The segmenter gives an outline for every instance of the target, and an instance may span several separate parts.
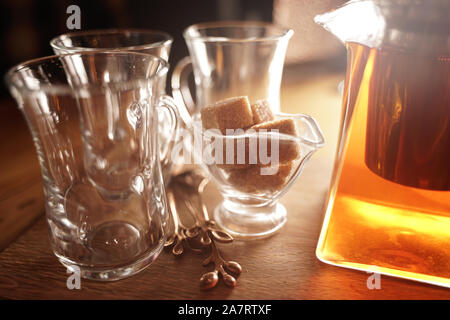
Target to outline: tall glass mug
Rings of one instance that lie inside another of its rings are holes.
[[[60,35],[51,40],[50,44],[56,54],[61,54],[72,53],[82,51],[107,50],[111,50],[130,51],[144,53],[155,55],[167,61],[168,60],[173,39],[170,35],[162,31],[139,29],[107,29],[105,30],[95,30],[74,32]]]
[[[159,57],[146,54],[126,52],[85,52],[58,56],[46,57],[26,62],[11,69],[6,76],[7,83],[12,94],[25,117],[32,134],[42,171],[46,204],[46,214],[50,232],[51,244],[55,254],[63,265],[72,268],[79,267],[82,277],[99,280],[117,280],[139,272],[149,265],[159,254],[165,242],[164,224],[167,218],[165,193],[159,158],[156,108],[164,106],[175,115],[173,102],[170,97],[160,95],[158,88],[168,70],[168,63]]]
[[[183,34],[189,50],[190,56],[181,60],[175,69],[171,80],[172,84],[173,95],[177,102],[185,105],[191,114],[196,113],[201,107],[229,97],[240,96],[248,96],[251,102],[263,99],[268,100],[274,112],[280,112],[280,87],[285,56],[289,40],[293,34],[292,30],[279,27],[269,23],[259,22],[212,22],[192,25],[185,30]],[[195,99],[191,96],[188,85],[188,77],[193,68],[196,95]],[[185,115],[180,114],[185,121]]]
[[[94,30],[74,32],[60,35],[52,39],[50,43],[55,54],[61,54],[82,52],[99,50],[120,51],[128,51],[151,54],[168,61],[173,38],[167,33],[155,30],[137,29],[107,29],[103,30]],[[178,141],[178,129],[174,124],[172,114],[164,108],[158,110],[159,121],[160,157],[164,179],[167,186],[170,179],[172,169],[174,164],[171,156],[171,152],[173,148]],[[166,74],[159,83],[161,93],[165,93],[166,83]]]

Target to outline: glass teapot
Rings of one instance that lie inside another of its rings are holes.
[[[395,276],[450,287],[450,19],[450,3],[446,0],[425,1],[421,0],[358,0],[349,2],[335,10],[316,17],[315,21],[331,32],[346,44],[348,55],[347,71],[342,106],[341,128],[332,185],[330,189],[326,213],[316,253],[320,260],[334,265]]]

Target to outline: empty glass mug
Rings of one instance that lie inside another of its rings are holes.
[[[141,29],[107,29],[103,30],[94,30],[73,32],[57,36],[49,42],[56,54],[62,54],[73,53],[83,51],[106,50],[111,50],[130,51],[151,54],[160,57],[168,62],[168,60],[173,39],[169,34],[161,31]]]
[[[5,77],[12,94],[25,117],[33,137],[43,175],[47,218],[53,251],[63,265],[71,268],[79,266],[82,277],[99,280],[117,280],[139,272],[149,265],[159,254],[165,242],[164,224],[167,218],[165,194],[159,158],[156,108],[164,106],[173,111],[175,107],[170,97],[160,95],[158,88],[168,69],[168,63],[159,57],[146,54],[126,52],[86,52],[59,56],[46,57],[29,61],[12,68]]]
[[[168,61],[173,38],[169,34],[162,31],[142,29],[98,29],[100,30],[79,31],[60,35],[52,39],[50,43],[55,54],[63,54],[100,50],[127,51],[145,53],[155,55],[167,61]],[[164,108],[158,110],[159,121],[160,157],[164,180],[167,186],[169,181],[174,162],[171,156],[171,152],[173,148],[178,141],[178,131],[174,124],[172,114]],[[166,74],[160,82],[160,87],[161,93],[165,93],[166,81]]]
[[[237,22],[215,22],[196,24],[187,28],[183,34],[189,50],[190,56],[181,60],[176,67],[171,80],[173,96],[179,104],[184,104],[191,114],[196,113],[202,107],[220,100],[236,96],[248,96],[251,101],[256,101],[262,99],[268,100],[274,113],[280,111],[280,87],[285,56],[289,40],[293,34],[293,30],[279,27],[269,23],[259,22]],[[188,84],[188,79],[193,68],[196,95],[195,99],[191,96]],[[186,116],[180,112],[181,116],[185,122]]]

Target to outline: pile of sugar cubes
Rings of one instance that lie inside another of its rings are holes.
[[[296,161],[300,156],[299,146],[295,139],[278,139],[278,160],[276,164],[264,163],[259,157],[259,149],[252,149],[257,154],[252,157],[257,161],[249,161],[249,139],[245,139],[245,161],[237,161],[238,153],[234,147],[234,161],[227,163],[215,164],[220,168],[226,170],[228,174],[228,182],[239,191],[251,193],[272,193],[282,189],[296,166]],[[201,109],[201,117],[203,129],[218,129],[222,134],[227,136],[227,129],[233,129],[235,133],[237,129],[243,129],[240,133],[273,132],[297,136],[297,128],[294,120],[289,118],[275,119],[268,102],[264,100],[258,100],[251,105],[247,96],[241,96],[222,100]],[[275,174],[261,174],[261,167],[272,166],[276,166]],[[267,156],[271,157],[271,138],[265,139]],[[226,143],[224,143],[224,160],[226,155]]]

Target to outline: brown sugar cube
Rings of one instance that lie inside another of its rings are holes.
[[[275,174],[269,175],[261,175],[261,166],[253,165],[244,169],[230,171],[228,182],[238,191],[250,193],[271,193],[281,191],[287,183],[292,171],[295,162],[290,162],[286,164],[278,164],[278,170]]]
[[[219,101],[212,105],[206,106],[201,109],[201,114],[202,124],[204,129],[213,129],[211,128],[219,129],[222,134],[226,134],[226,129],[233,129],[246,128],[253,125],[253,116],[250,104],[247,96],[242,96],[240,97],[235,97]]]
[[[240,138],[235,135],[227,135],[227,138],[222,138],[222,163],[216,163],[217,167],[228,170],[238,169],[242,169],[250,166],[248,158],[248,138]],[[231,163],[226,163],[228,155],[229,159]],[[243,151],[243,156],[238,154]],[[214,150],[214,156],[216,151]],[[238,150],[243,148],[243,150]],[[241,132],[244,133],[244,131]]]
[[[253,125],[253,115],[249,101],[247,96],[241,96],[222,100],[212,105],[202,108],[201,112],[202,124],[204,129],[210,129],[214,128],[219,130],[223,135],[227,134],[227,129],[242,129],[240,133],[244,133],[243,129]],[[234,147],[234,158],[231,164],[226,164],[227,150],[226,141],[228,140],[224,138],[222,141],[223,146],[222,159],[222,163],[216,163],[217,166],[224,169],[229,169],[244,168],[250,165],[247,162],[243,164],[238,164],[237,161],[237,148],[236,150],[237,141],[231,140]]]
[[[266,129],[268,133],[269,131],[273,129],[277,129],[279,133],[288,134],[292,135],[297,136],[297,132],[296,125],[294,120],[289,118],[282,118],[284,119],[279,119],[265,122],[253,125],[250,129],[253,129],[258,131],[262,129]]]
[[[251,106],[252,111],[253,115],[253,122],[254,124],[258,124],[264,122],[271,121],[275,119],[273,114],[270,108],[269,104],[267,100],[259,100],[254,103]]]
[[[276,132],[289,135],[297,136],[297,130],[295,122],[293,119],[286,118],[284,119],[279,119],[258,124],[254,125],[250,129],[256,130],[258,132],[273,132],[272,130],[279,130],[274,132]],[[286,139],[280,138],[278,144],[279,163],[286,163],[295,159],[299,158],[300,154],[300,149],[297,141],[293,140]],[[267,154],[269,158],[271,155],[271,140],[273,139],[268,139],[267,144]],[[261,144],[258,140],[258,146]]]

